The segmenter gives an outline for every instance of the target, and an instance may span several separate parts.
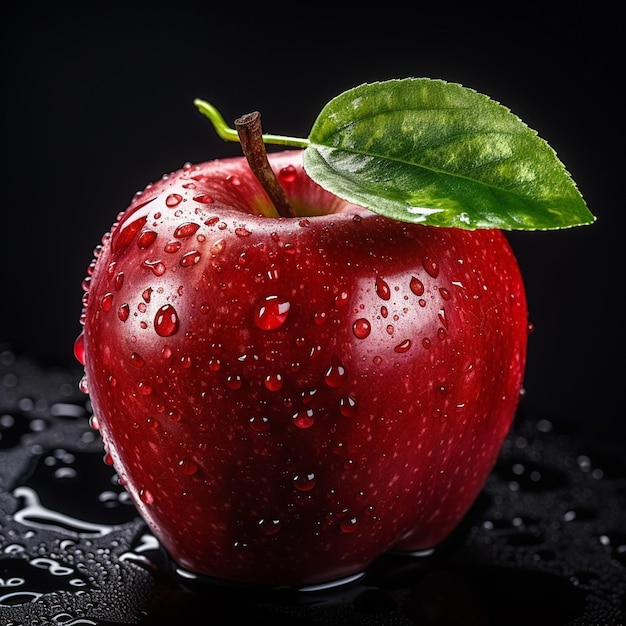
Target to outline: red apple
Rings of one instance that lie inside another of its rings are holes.
[[[108,456],[140,512],[173,559],[181,566],[196,573],[233,581],[281,585],[315,584],[356,574],[387,550],[417,551],[437,546],[453,531],[475,500],[495,462],[518,405],[525,366],[528,325],[525,291],[516,260],[502,231],[443,228],[398,222],[348,203],[322,189],[303,170],[300,150],[270,154],[270,161],[297,217],[277,217],[267,196],[243,157],[187,166],[148,187],[133,199],[98,247],[85,284],[83,331],[76,344],[76,355],[85,364],[85,383]]]

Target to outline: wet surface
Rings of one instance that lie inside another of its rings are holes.
[[[78,390],[79,372],[43,368],[0,346],[0,623],[4,626],[142,624],[148,625],[194,623],[199,614],[210,624],[383,625],[543,626],[623,625],[626,602],[626,463],[618,441],[615,447],[577,439],[543,417],[520,414],[485,489],[461,526],[438,550],[422,555],[387,554],[360,576],[335,587],[299,590],[247,588],[201,579],[172,565],[137,513],[110,465],[103,462],[103,450],[97,433],[89,425],[90,410],[85,396]]]

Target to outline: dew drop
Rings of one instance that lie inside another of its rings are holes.
[[[152,291],[153,291],[151,287],[145,289],[142,293],[142,298],[144,302],[149,303],[151,300]]]
[[[437,259],[426,254],[422,259],[422,263],[424,268],[429,275],[434,278],[438,277],[439,271],[439,265]]]
[[[340,413],[345,417],[349,417],[353,416],[356,412],[357,408],[357,404],[356,399],[352,396],[347,396],[340,399],[339,403]]]
[[[229,374],[226,379],[226,385],[228,389],[233,390],[240,390],[243,384],[243,381],[241,376],[237,374]]]
[[[429,349],[431,346],[431,340],[428,338],[423,338],[422,341],[422,345],[425,349]]]
[[[344,366],[338,360],[334,360],[325,373],[324,377],[324,381],[326,385],[332,388],[337,388],[344,384],[347,378],[347,373]]]
[[[371,330],[371,324],[367,319],[363,318],[358,318],[353,324],[352,330],[354,335],[359,339],[365,339],[370,334]]]
[[[342,532],[348,534],[353,532],[357,529],[358,525],[358,521],[355,516],[345,517],[345,518],[341,519],[340,524],[340,528]]]
[[[200,261],[201,257],[200,253],[196,250],[194,250],[184,254],[180,259],[179,263],[181,267],[190,267],[197,264]]]
[[[189,222],[179,225],[174,232],[174,237],[179,238],[186,238],[191,236],[195,234],[200,227],[200,225],[196,223],[192,222]]]
[[[175,193],[171,193],[173,194],[168,195],[165,201],[165,203],[168,208],[172,208],[177,206],[181,203],[183,199],[182,195]]]
[[[223,239],[219,239],[213,243],[210,248],[210,254],[213,256],[217,256],[221,254],[224,250],[226,246],[226,241]]]
[[[270,295],[262,299],[257,305],[254,312],[253,320],[256,327],[262,330],[274,330],[280,327],[286,322],[291,305],[289,301],[277,295]]]
[[[81,365],[85,365],[85,353],[84,338],[84,334],[81,332],[77,338],[74,343],[73,349],[74,355],[77,360]]]
[[[377,275],[375,283],[375,289],[377,294],[381,299],[386,300],[390,300],[390,288],[387,282]]]
[[[119,291],[122,287],[124,282],[124,278],[125,278],[124,272],[119,272],[115,277],[114,282],[114,286],[117,291]]]
[[[278,391],[282,388],[284,383],[283,378],[281,374],[270,374],[265,377],[264,384],[265,388],[270,391]]]
[[[157,237],[157,232],[150,230],[143,230],[139,235],[137,240],[137,244],[140,249],[145,249],[153,244]]]
[[[152,394],[152,387],[148,382],[144,381],[140,381],[137,386],[138,389],[140,394],[144,396],[147,396]]]
[[[143,267],[152,271],[155,276],[161,276],[166,272],[166,268],[162,261],[156,260],[151,261],[146,259],[142,264]]]
[[[134,366],[139,368],[144,367],[145,363],[145,361],[138,353],[134,352],[131,353],[130,360],[131,362]]]
[[[173,240],[173,241],[168,242],[164,247],[164,251],[171,254],[176,252],[180,249],[182,245],[180,241]]]
[[[112,307],[113,299],[113,294],[111,293],[106,293],[102,298],[100,304],[102,310],[106,312],[110,311]]]
[[[303,429],[307,429],[313,426],[315,420],[314,413],[312,409],[305,409],[297,412],[292,416],[293,422],[297,427]]]
[[[178,468],[184,475],[191,476],[197,473],[198,469],[198,465],[194,460],[190,459],[180,459],[178,462]]]
[[[284,167],[279,171],[278,176],[282,182],[287,183],[292,183],[296,180],[297,176],[297,172],[296,168],[292,165],[287,165],[289,166]]]
[[[296,474],[293,478],[293,484],[295,489],[301,492],[307,492],[313,489],[316,483],[316,475],[312,472],[308,472],[310,473]]]
[[[157,334],[163,337],[167,337],[171,336],[177,332],[179,327],[179,320],[177,312],[172,305],[166,304],[157,311],[154,321],[154,327]]]
[[[279,519],[269,518],[261,518],[258,522],[258,527],[261,533],[269,536],[274,535],[280,531],[282,524]]]
[[[258,433],[262,433],[268,431],[270,426],[269,419],[265,416],[254,416],[249,419],[249,425],[252,430]]]
[[[424,286],[422,282],[416,277],[412,277],[410,281],[410,291],[417,296],[423,295],[424,291]]]
[[[339,306],[343,306],[348,303],[349,299],[349,293],[346,291],[341,291],[335,298],[335,305],[339,307]]]
[[[151,505],[153,504],[154,500],[154,498],[150,491],[146,489],[140,489],[138,494],[141,501],[146,504]]]
[[[213,198],[209,195],[205,193],[199,193],[193,197],[193,200],[201,204],[210,204],[214,202]]]
[[[238,237],[242,238],[247,237],[251,235],[250,231],[243,227],[239,227],[235,229],[235,235]]]
[[[397,353],[404,353],[408,351],[411,347],[412,343],[410,339],[406,339],[399,344],[394,347],[394,351]]]
[[[447,301],[451,300],[451,294],[449,290],[445,288],[441,287],[440,289],[439,287],[439,292],[443,299]]]

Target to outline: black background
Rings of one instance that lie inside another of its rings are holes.
[[[223,143],[193,105],[195,96],[214,102],[229,122],[245,112],[261,110],[265,132],[305,137],[322,106],[338,93],[364,82],[411,76],[439,78],[466,85],[506,105],[551,144],[569,170],[598,221],[593,226],[546,233],[512,233],[510,238],[525,276],[534,333],[530,338],[525,406],[594,434],[625,433],[623,414],[624,363],[623,146],[623,34],[617,14],[600,3],[561,2],[503,7],[441,3],[441,7],[356,5],[351,10],[289,3],[270,6],[181,2],[154,6],[77,5],[73,8],[24,2],[5,5],[1,33],[3,78],[2,115],[4,168],[1,188],[0,259],[2,294],[0,304],[0,339],[50,365],[73,365],[72,344],[80,329],[81,283],[96,243],[138,189],[186,163],[241,153],[238,145]]]

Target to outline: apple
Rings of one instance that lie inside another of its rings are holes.
[[[387,550],[420,551],[440,545],[458,525],[476,499],[496,461],[515,414],[522,390],[530,325],[522,274],[502,229],[433,226],[386,217],[323,188],[305,169],[302,149],[290,149],[261,157],[291,210],[282,216],[248,158],[230,157],[184,167],[147,186],[118,217],[97,248],[84,285],[82,328],[74,352],[86,369],[82,387],[89,396],[106,453],[141,514],[177,565],[203,576],[242,583],[297,586],[316,585],[355,576]]]

